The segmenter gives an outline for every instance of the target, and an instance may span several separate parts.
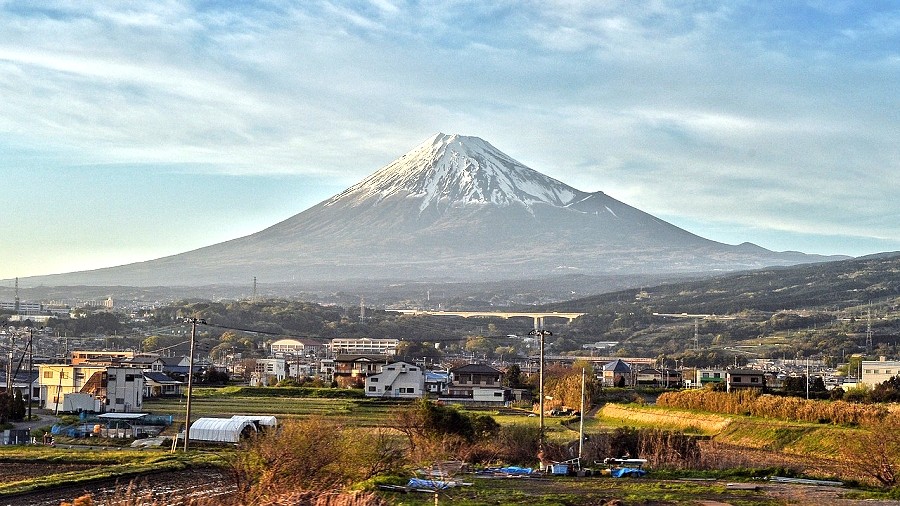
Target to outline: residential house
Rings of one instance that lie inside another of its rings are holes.
[[[156,355],[139,355],[123,361],[123,365],[128,365],[140,368],[145,371],[149,372],[162,373],[165,367],[165,363],[163,359]]]
[[[41,402],[44,408],[57,411],[63,408],[64,399],[65,395],[80,392],[90,378],[97,372],[102,372],[106,370],[106,366],[94,365],[43,364],[42,364],[38,364]]]
[[[273,386],[287,377],[287,363],[285,359],[281,358],[274,358],[270,359],[257,359],[255,362],[255,370],[251,373],[250,386]]]
[[[103,351],[81,350],[74,350],[70,352],[70,361],[72,365],[77,365],[90,362],[97,363],[105,363],[120,362],[124,360],[135,358],[135,352],[131,351]]]
[[[335,376],[335,362],[333,358],[323,358],[318,363],[318,370],[315,372],[322,381],[330,382],[334,380]]]
[[[12,380],[12,390],[13,394],[18,390],[21,394],[23,399],[27,402],[29,398],[36,399],[40,399],[40,392],[39,373],[36,371],[30,373],[26,370],[22,370],[13,375]],[[0,370],[0,378],[7,378],[7,372],[4,370]],[[0,391],[5,391],[6,383],[0,386]]]
[[[334,379],[340,383],[353,382],[364,382],[364,378],[378,373],[381,366],[389,363],[389,358],[385,355],[363,355],[356,354],[352,355],[339,355],[334,358]]]
[[[603,385],[609,387],[617,387],[634,386],[634,374],[631,366],[619,358],[604,365],[602,369]]]
[[[451,403],[476,404],[505,405],[510,399],[509,390],[502,386],[503,372],[485,364],[469,364],[450,370],[450,383],[438,399],[442,401]]]
[[[748,388],[763,389],[766,385],[766,374],[764,371],[749,369],[730,369],[726,371],[726,390],[730,392],[735,389],[744,389]]]
[[[128,412],[141,409],[144,390],[144,380],[143,373],[139,368],[89,365],[39,364],[39,375],[41,397],[44,408],[57,411],[66,409],[66,396],[70,394],[86,395],[97,399],[101,410],[112,412]]]
[[[144,371],[144,396],[148,398],[174,396],[181,396],[183,389],[184,382],[173,379],[161,372],[152,372]]]
[[[724,369],[697,368],[695,375],[695,382],[694,386],[701,388],[711,384],[724,383],[728,372]]]
[[[425,370],[425,387],[426,391],[429,395],[438,396],[446,389],[450,382],[450,376],[449,371],[435,371]]]
[[[144,378],[142,369],[131,367],[108,367],[105,372],[105,379],[102,373],[95,373],[95,377],[99,375],[100,383],[92,393],[99,398],[105,398],[106,412],[132,412],[141,410],[143,404]],[[91,383],[81,390],[85,392]]]
[[[680,388],[682,384],[682,376],[680,371],[666,368],[661,369],[657,368],[645,368],[638,371],[635,377],[636,385],[665,388]]]
[[[402,362],[394,362],[382,366],[380,372],[365,378],[365,395],[369,397],[415,398],[422,398],[425,394],[425,374],[420,366]]]

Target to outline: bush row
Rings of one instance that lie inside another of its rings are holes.
[[[702,389],[663,393],[657,400],[657,406],[708,411],[725,414],[757,416],[792,421],[827,423],[846,425],[861,425],[877,423],[889,415],[889,408],[883,405],[867,405],[838,401],[820,401],[789,397],[779,397],[750,390],[741,390],[730,393]]]

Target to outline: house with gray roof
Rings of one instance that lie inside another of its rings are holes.
[[[614,387],[627,387],[634,386],[635,382],[635,375],[632,367],[621,359],[617,359],[604,365],[602,369],[603,381],[603,386]]]

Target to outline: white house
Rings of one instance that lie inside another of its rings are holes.
[[[403,362],[395,362],[382,366],[379,373],[366,377],[365,382],[365,396],[372,397],[413,398],[422,398],[425,394],[425,374],[421,367]]]
[[[256,359],[255,371],[251,374],[250,383],[251,386],[260,386],[273,385],[283,380],[287,377],[287,363],[285,359],[281,358],[272,358],[270,359]]]
[[[140,410],[142,406],[144,387],[144,377],[141,368],[129,367],[96,366],[54,364],[40,364],[39,368],[40,374],[41,396],[45,409],[66,410],[65,396],[71,394],[90,394],[101,401],[101,410],[111,412],[129,412]]]
[[[106,387],[105,391],[106,403],[106,412],[129,412],[140,411],[142,407],[144,388],[144,378],[142,369],[130,367],[109,367],[106,371]]]

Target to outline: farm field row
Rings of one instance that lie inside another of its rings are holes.
[[[316,416],[323,416],[352,426],[371,427],[386,425],[392,413],[398,406],[408,404],[404,402],[375,402],[366,400],[288,397],[274,397],[204,396],[191,399],[191,416],[192,420],[202,417],[228,417],[234,415],[271,415],[281,419],[302,418]],[[174,416],[177,424],[183,423],[186,409],[184,399],[145,400],[144,410],[156,414],[169,414]]]

